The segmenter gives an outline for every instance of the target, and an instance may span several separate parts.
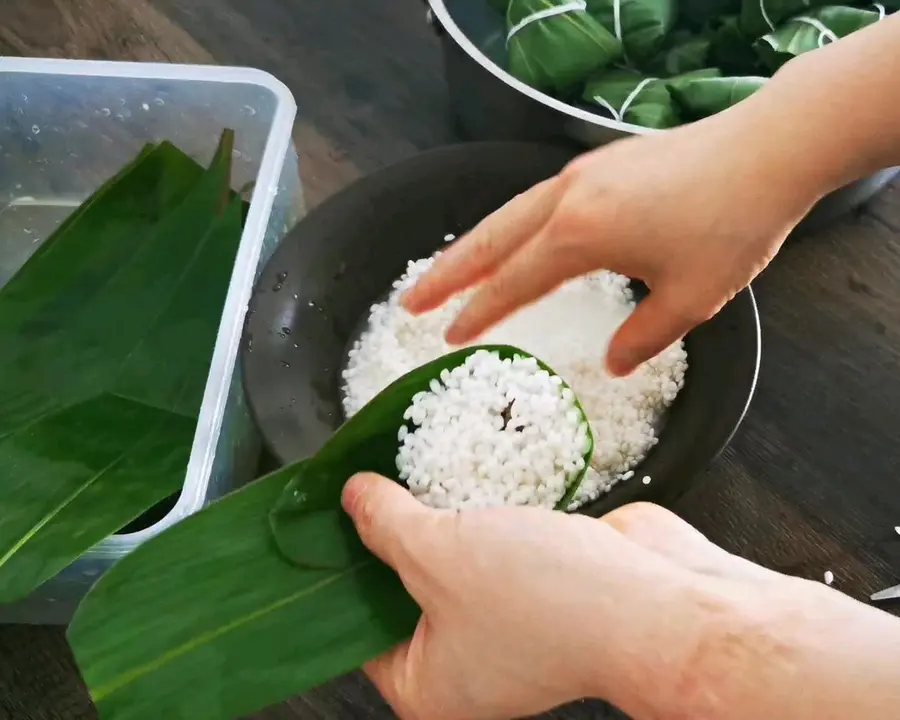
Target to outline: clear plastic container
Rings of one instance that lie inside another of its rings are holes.
[[[0,58],[0,286],[4,285],[55,227],[107,178],[135,156],[146,142],[168,139],[203,164],[209,163],[223,127],[235,129],[234,188],[256,183],[225,303],[183,488],[178,499],[104,541],[22,602],[0,607],[0,622],[65,623],[95,579],[130,549],[255,476],[261,443],[247,410],[240,381],[238,352],[246,310],[256,276],[280,239],[304,212],[296,151],[290,136],[297,107],[289,90],[269,73],[243,68]]]

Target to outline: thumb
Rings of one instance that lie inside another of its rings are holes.
[[[371,552],[397,571],[408,555],[408,549],[433,511],[420,502],[398,483],[378,475],[370,473],[362,473],[352,477],[345,486],[342,493],[342,505],[353,521],[361,539]]]
[[[609,344],[606,362],[609,373],[616,377],[628,375],[642,363],[652,358],[680,339],[696,326],[710,317],[712,313],[697,312],[685,303],[685,290],[680,286],[676,292],[665,286],[651,292],[636,308],[616,332]]]

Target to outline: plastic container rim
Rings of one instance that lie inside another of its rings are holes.
[[[257,85],[269,90],[277,99],[257,177],[269,179],[266,185],[256,183],[251,195],[250,207],[235,260],[223,309],[184,482],[176,505],[166,516],[152,526],[133,533],[110,536],[84,555],[81,559],[107,559],[121,556],[203,506],[210,479],[215,450],[221,430],[225,406],[234,374],[247,306],[250,298],[267,225],[277,190],[277,186],[291,140],[291,131],[296,114],[296,103],[288,87],[266,71],[242,67],[51,59],[9,58],[0,58],[0,73],[17,73],[134,79],[211,82]]]

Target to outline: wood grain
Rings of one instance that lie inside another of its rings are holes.
[[[818,234],[791,242],[755,285],[762,318],[763,362],[756,397],[736,440],[675,509],[724,548],[781,571],[819,580],[830,568],[837,588],[863,600],[871,591],[900,581],[900,540],[892,529],[900,523],[900,445],[897,441],[900,413],[900,188],[892,187],[858,214]],[[307,198],[313,205],[362,174],[431,146],[452,140],[438,46],[427,27],[419,0],[328,0],[30,0],[3,0],[0,54],[249,65],[268,70],[288,85],[300,106],[295,132]],[[78,720],[95,717],[59,629],[0,626],[0,720]],[[366,680],[355,674],[254,716],[256,720],[388,718],[392,715]],[[619,717],[598,703],[587,701],[559,710],[553,717],[569,719]]]

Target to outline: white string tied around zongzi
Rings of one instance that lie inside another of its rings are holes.
[[[885,6],[879,3],[873,3],[873,7],[875,8],[879,15],[878,21],[879,22],[885,18],[886,14],[886,10]]]
[[[758,6],[761,15],[763,19],[769,27],[772,32],[776,29],[774,24],[770,18],[766,9],[765,4],[765,0],[758,0]]]
[[[650,77],[642,79],[629,94],[624,101],[619,109],[614,108],[606,99],[598,95],[592,97],[594,101],[609,111],[612,115],[614,120],[621,122],[625,122],[624,118],[627,111],[643,89],[652,82],[658,79]]]
[[[817,44],[819,48],[823,47],[826,43],[826,39],[829,42],[837,42],[839,38],[833,31],[817,19],[805,16],[795,18],[796,22],[807,24],[819,31],[817,39]]]
[[[632,64],[627,56],[625,50],[622,23],[621,10],[621,0],[613,0],[613,28],[615,37],[617,38],[622,45],[623,60],[627,69],[632,69]]]
[[[566,13],[586,10],[587,6],[585,0],[574,0],[569,2],[553,7],[543,9],[535,12],[525,17],[509,29],[506,38],[507,45],[514,35],[525,27],[534,22]]]

